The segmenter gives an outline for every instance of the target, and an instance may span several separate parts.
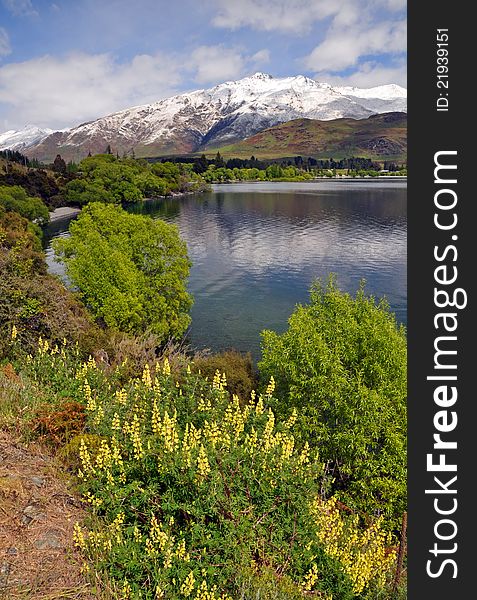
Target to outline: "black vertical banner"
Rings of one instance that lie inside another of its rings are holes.
[[[477,133],[475,118],[477,102],[473,93],[475,48],[473,42],[477,39],[471,17],[466,13],[464,2],[408,2],[408,113],[409,119],[408,168],[408,235],[409,447],[408,594],[409,599],[455,600],[475,597],[477,497],[474,489],[477,482],[477,428],[475,384],[477,369],[474,363],[475,316],[475,279],[477,275],[477,232],[474,221],[477,194],[470,187],[476,176],[474,137]]]

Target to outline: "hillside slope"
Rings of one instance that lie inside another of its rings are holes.
[[[399,112],[369,116],[367,119],[351,119],[347,118],[324,121],[308,119],[297,119],[269,128],[235,144],[209,149],[208,155],[218,151],[225,157],[237,157],[248,158],[253,155],[260,159],[302,155],[325,159],[332,157],[336,159],[357,156],[381,160],[406,160],[407,148],[407,114]]]

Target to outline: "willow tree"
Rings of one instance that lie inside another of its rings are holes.
[[[265,380],[274,375],[281,403],[273,407],[283,416],[296,406],[301,437],[317,450],[323,462],[327,464],[332,492],[353,508],[369,514],[385,514],[390,524],[397,524],[406,504],[406,391],[407,387],[406,360],[406,336],[404,326],[399,326],[385,299],[376,302],[374,298],[365,294],[363,282],[355,297],[338,290],[334,276],[324,285],[319,281],[312,286],[310,304],[298,306],[289,320],[289,328],[281,335],[271,331],[262,332],[262,360],[258,365]]]
[[[192,299],[186,288],[190,265],[185,242],[181,240],[176,226],[141,215],[129,214],[118,206],[92,203],[83,209],[77,220],[70,223],[70,237],[55,240],[54,247],[57,259],[65,262],[67,274],[73,285],[77,287],[84,301],[94,315],[108,326],[126,332],[139,333],[149,330],[158,335],[162,340],[183,335],[190,321],[189,311],[192,304]]]

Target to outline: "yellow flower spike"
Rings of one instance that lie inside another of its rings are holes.
[[[138,527],[136,526],[134,526],[133,533],[133,538],[136,543],[140,543],[142,540],[142,536]]]
[[[163,364],[163,368],[162,370],[164,375],[168,376],[171,374],[171,370],[169,361],[167,357],[165,357],[164,360]]]
[[[303,587],[306,591],[311,591],[316,582],[318,578],[318,571],[317,564],[313,563],[310,569],[305,577],[305,579]]]
[[[204,424],[204,437],[211,443],[214,448],[222,436],[219,428],[215,420],[210,423],[206,420]]]
[[[11,332],[11,339],[13,342],[17,338],[18,332],[17,328],[15,324],[13,324]]]
[[[268,411],[268,417],[267,421],[262,437],[262,445],[265,450],[268,450],[273,444],[273,436],[272,436],[275,424],[275,419],[273,411],[270,408]]]
[[[217,371],[215,372],[212,384],[213,389],[218,389],[219,391],[221,388],[222,390],[221,385],[222,378],[219,370],[215,370]]]
[[[266,390],[266,397],[270,398],[272,395],[275,389],[275,381],[273,376],[271,376],[270,379],[269,383]]]
[[[80,550],[84,551],[86,547],[86,541],[82,530],[78,522],[75,522],[73,530],[73,539],[75,546],[79,548]]]
[[[199,447],[197,462],[198,473],[201,478],[205,478],[210,471],[210,466],[205,450],[204,446],[201,444]]]
[[[116,412],[115,411],[112,422],[111,427],[113,431],[117,431],[121,430],[121,423],[119,414]]]
[[[96,408],[96,414],[93,420],[93,423],[96,427],[100,424],[104,417],[104,410],[102,405],[98,404]]]
[[[193,590],[195,586],[196,581],[195,578],[193,571],[190,571],[189,573],[182,584],[180,589],[180,593],[185,597],[189,597]]]
[[[86,474],[91,473],[95,473],[95,470],[92,465],[90,455],[85,443],[83,437],[80,442],[79,456],[82,464],[83,470]]]
[[[359,527],[358,517],[349,520],[347,528],[336,504],[336,497],[325,501],[317,497],[312,505],[312,511],[317,527],[316,534],[318,538],[324,545],[326,552],[337,559],[342,564],[345,571],[349,576],[353,585],[353,591],[357,594],[361,593],[373,579],[383,578],[391,568],[395,560],[395,552],[386,553],[386,546],[389,542],[388,537],[380,529],[382,522],[381,517],[367,529],[363,530]]]
[[[132,590],[130,585],[126,579],[125,579],[123,583],[122,590],[123,598],[126,600],[128,600],[131,596]]]
[[[186,371],[189,376],[191,373],[191,369],[190,364],[187,365],[187,369]]]
[[[206,412],[212,409],[211,403],[209,399],[205,400],[202,394],[201,395],[198,404],[198,410],[202,412]]]
[[[146,363],[143,370],[142,377],[142,381],[146,388],[151,389],[152,387],[152,382],[150,370],[149,365]]]

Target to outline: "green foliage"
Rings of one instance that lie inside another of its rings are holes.
[[[55,277],[48,275],[44,256],[41,251],[41,242],[30,222],[15,212],[6,212],[0,206],[0,359],[9,351],[10,337],[13,326],[17,329],[16,345],[25,352],[32,352],[36,347],[40,336],[47,337],[60,343],[64,338],[71,342],[79,342],[83,351],[91,352],[94,348],[105,344],[105,336],[94,323],[83,306]]]
[[[83,159],[79,165],[78,177],[66,185],[66,197],[69,203],[80,205],[85,205],[90,202],[117,203],[125,204],[137,202],[145,198],[155,198],[189,190],[194,190],[198,184],[203,183],[202,178],[195,173],[191,174],[184,166],[169,162],[150,164],[143,160],[138,160],[127,158],[120,159],[111,154],[99,154]]]
[[[170,337],[179,337],[184,333],[190,321],[188,312],[192,303],[191,296],[187,293],[186,284],[190,266],[185,243],[180,240],[176,227],[159,220],[154,221],[148,217],[129,214],[117,206],[90,203],[70,226],[71,237],[55,240],[54,246],[57,256],[65,262],[68,275],[73,284],[78,287],[87,305],[95,316],[101,319],[111,328],[128,332],[142,332],[149,329],[164,341]]]
[[[217,371],[227,374],[227,388],[230,394],[235,394],[241,398],[249,398],[252,390],[256,389],[256,377],[253,366],[252,358],[250,353],[245,354],[232,350],[228,350],[220,353],[196,357],[193,363],[194,371],[200,371],[202,375],[212,380]]]
[[[63,201],[61,197],[62,190],[64,186],[63,177],[53,172],[40,168],[24,168],[7,161],[5,165],[6,171],[3,175],[0,169],[0,186],[21,186],[26,192],[28,197],[41,198],[46,205],[50,208],[61,205]]]
[[[273,382],[263,395],[240,399],[228,397],[225,378],[217,373],[211,383],[185,368],[177,381],[167,360],[143,371],[142,377],[121,383],[121,367],[108,375],[91,359],[82,364],[67,348],[56,349],[43,340],[37,353],[22,363],[22,377],[44,386],[53,397],[68,397],[68,404],[58,403],[55,412],[40,415],[40,430],[62,436],[85,426],[85,434],[72,438],[62,455],[68,457],[76,450],[80,458],[79,475],[84,497],[97,517],[89,530],[75,526],[75,543],[98,572],[121,589],[118,598],[152,599],[157,597],[198,600],[265,599],[305,598],[309,595],[344,600],[360,599],[370,586],[377,587],[391,569],[396,556],[386,553],[386,541],[375,522],[371,528],[363,528],[328,508],[334,505],[319,498],[322,473],[322,460],[305,445],[294,445],[294,417],[279,423],[266,405],[272,402]]]
[[[325,287],[318,281],[312,287],[310,304],[297,307],[289,320],[289,329],[282,335],[266,330],[262,335],[263,358],[258,366],[264,378],[274,375],[282,401],[273,404],[279,415],[285,416],[293,405],[298,409],[301,437],[317,447],[334,480],[333,487],[341,499],[353,508],[372,514],[383,514],[387,517],[389,526],[397,526],[405,509],[406,495],[406,338],[403,326],[398,326],[384,299],[376,304],[373,297],[366,297],[363,284],[354,298],[339,291],[332,276]]]
[[[311,179],[312,175],[308,172],[302,169],[292,166],[283,167],[277,164],[272,164],[265,169],[251,168],[227,168],[224,166],[217,166],[217,159],[216,163],[208,167],[207,171],[201,173],[206,182],[248,181],[301,181]],[[222,159],[219,164],[223,163]]]
[[[43,225],[47,223],[49,219],[49,214],[47,206],[43,202],[41,198],[29,197],[24,189],[19,186],[16,185],[12,186],[0,186],[0,206],[6,210],[16,212],[31,221]]]

